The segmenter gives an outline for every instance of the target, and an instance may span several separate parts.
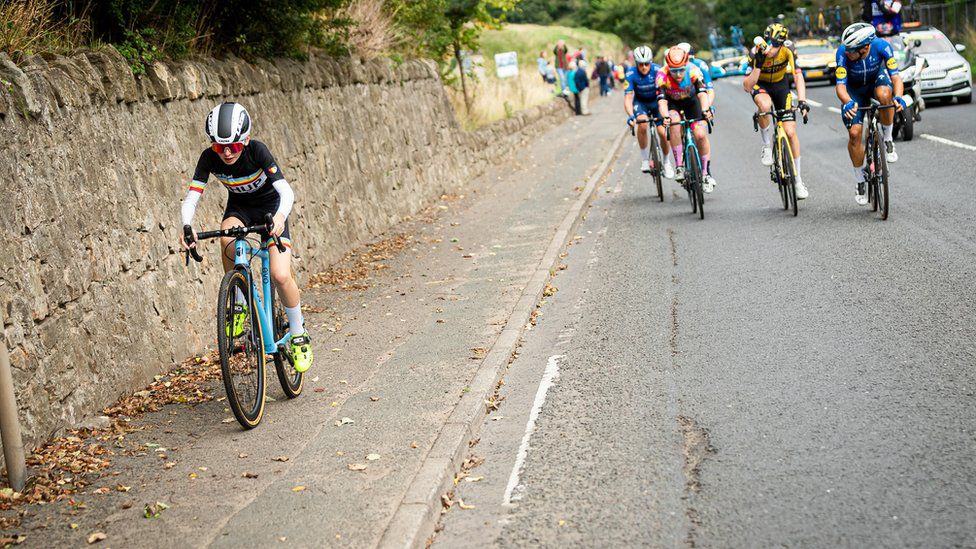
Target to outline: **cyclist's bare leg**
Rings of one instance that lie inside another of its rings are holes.
[[[710,154],[710,142],[708,138],[706,123],[702,122],[694,123],[693,130],[693,135],[700,154],[703,157]]]
[[[656,131],[661,145],[662,151],[663,158],[667,158],[670,151],[670,144],[666,133],[663,125],[656,125]]]
[[[679,167],[683,165],[683,150],[681,142],[681,135],[680,116],[678,112],[672,109],[669,114],[671,120],[670,133],[670,148],[674,151],[675,165]]]
[[[864,165],[864,160],[865,156],[864,145],[862,140],[863,126],[860,124],[854,124],[849,130],[849,139],[847,147],[848,149],[850,158],[854,167],[860,167]]]
[[[800,158],[800,145],[796,129],[796,121],[783,121],[783,128],[789,140],[792,152],[794,158]]]
[[[644,150],[648,148],[648,117],[645,115],[639,115],[636,120],[637,124],[636,131],[637,138],[640,149]]]
[[[768,94],[764,93],[760,93],[753,96],[754,102],[758,108],[757,112],[770,112],[772,108],[772,100]],[[770,115],[760,116],[758,121],[761,129],[769,127],[772,122],[772,119]]]
[[[893,104],[893,98],[892,89],[887,86],[882,86],[875,88],[874,93],[875,97],[881,104],[886,106]],[[886,109],[882,110],[879,110],[877,114],[883,125],[889,126],[893,124],[895,111],[894,109]]]
[[[224,237],[220,239],[222,264],[225,272],[230,271],[234,266],[234,258],[235,248],[234,246],[235,238]],[[224,230],[236,227],[242,227],[246,225],[239,219],[235,217],[228,217],[221,222],[221,229]]]
[[[300,291],[296,281],[292,273],[292,253],[288,247],[285,252],[279,252],[276,246],[269,246],[270,273],[278,292],[280,299],[285,307],[293,307],[298,306],[300,299]]]

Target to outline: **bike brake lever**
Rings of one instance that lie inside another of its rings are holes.
[[[269,213],[265,215],[266,226],[266,230],[269,235],[274,227],[274,220],[272,215]],[[285,246],[282,243],[278,235],[272,235],[272,239],[276,247],[280,253],[284,253],[286,250]]]
[[[195,247],[188,247],[186,251],[186,265],[189,266],[189,258],[192,257],[197,262],[201,262],[204,260],[197,251]],[[188,246],[191,243],[195,244],[197,242],[194,237],[192,229],[190,225],[184,225],[184,241],[188,243]]]

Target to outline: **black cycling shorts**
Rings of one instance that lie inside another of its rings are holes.
[[[770,95],[774,109],[778,110],[782,110],[793,107],[790,82],[788,78],[784,78],[777,82],[769,83],[758,82],[754,88],[752,94],[754,96],[764,93]],[[792,111],[782,117],[782,121],[796,121],[795,111]]]
[[[256,205],[250,204],[246,201],[236,200],[231,196],[227,203],[223,217],[224,220],[233,217],[238,219],[246,226],[258,225],[264,223],[266,214],[274,215],[277,210],[279,204],[279,200],[270,201],[266,204]],[[292,245],[290,238],[289,224],[286,218],[284,229],[280,237],[283,245],[290,249]],[[266,244],[272,241],[269,233],[265,232],[259,233],[262,243]]]
[[[698,98],[694,96],[689,98],[679,99],[674,99],[668,98],[667,101],[669,111],[673,111],[684,112],[685,119],[692,120],[698,120],[703,118],[703,114],[700,102]]]

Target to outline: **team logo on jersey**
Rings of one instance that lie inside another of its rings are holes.
[[[896,59],[894,57],[890,57],[887,61],[886,65],[888,69],[892,70],[897,69],[898,64],[897,63]]]
[[[268,173],[273,175],[277,173],[278,169],[277,166],[273,165],[268,169]]]
[[[630,87],[630,82],[629,80],[625,80],[624,83],[624,90],[628,90]]]
[[[847,74],[846,68],[844,67],[838,67],[835,72],[835,75],[837,79],[841,79],[846,78]]]

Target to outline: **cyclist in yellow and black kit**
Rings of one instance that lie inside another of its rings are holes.
[[[765,29],[763,38],[756,37],[754,48],[750,52],[750,65],[753,69],[744,79],[743,88],[752,95],[759,112],[768,112],[773,108],[780,110],[791,108],[793,104],[790,79],[795,81],[798,99],[796,106],[803,112],[809,111],[802,71],[796,66],[794,53],[787,43],[788,31],[786,27],[778,23],[773,23]],[[783,117],[783,127],[789,139],[794,158],[796,179],[795,186],[797,199],[806,199],[809,194],[801,178],[801,164],[799,140],[796,131],[795,114],[791,113]],[[770,116],[764,116],[759,118],[760,134],[763,144],[761,161],[764,166],[771,166],[773,162],[772,145],[774,127]]]

